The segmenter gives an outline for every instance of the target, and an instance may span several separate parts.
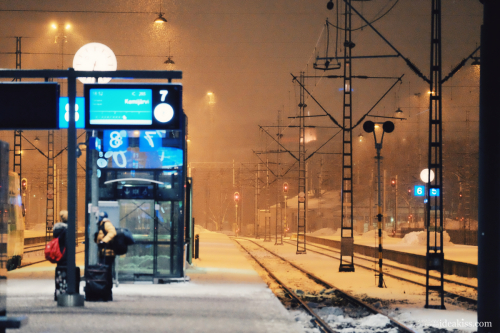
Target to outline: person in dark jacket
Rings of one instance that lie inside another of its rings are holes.
[[[55,289],[54,300],[58,301],[57,300],[57,296],[66,292],[67,285],[66,272],[67,259],[66,242],[66,235],[67,227],[68,211],[63,209],[60,213],[60,222],[56,223],[53,228],[53,238],[59,238],[59,246],[60,252],[64,254],[61,259],[57,263],[55,274]]]
[[[110,247],[110,243],[116,235],[116,230],[112,223],[108,218],[108,214],[105,212],[99,212],[99,218],[97,224],[98,231],[95,238],[95,242],[98,244],[98,248],[99,262],[108,265],[109,269],[107,273],[107,278],[109,289],[105,291],[105,295],[103,295],[103,298],[108,301],[112,301],[112,269],[115,259],[115,255],[114,251]]]
[[[53,228],[53,238],[59,238],[59,244],[60,252],[63,253],[63,257],[57,262],[57,267],[66,266],[67,262],[66,240],[67,222],[68,215],[68,211],[62,210],[60,213],[60,218],[61,222],[56,223]]]

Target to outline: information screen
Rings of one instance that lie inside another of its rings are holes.
[[[85,129],[90,130],[109,130],[114,129],[119,130],[128,129],[141,130],[178,130],[184,126],[184,115],[182,105],[182,84],[166,83],[157,84],[145,83],[132,84],[124,83],[117,84],[84,84],[85,108]],[[158,138],[152,136],[150,141]]]
[[[152,89],[110,89],[94,88],[90,90],[89,99],[89,123],[101,125],[152,125]]]
[[[0,130],[14,129],[19,130],[24,129],[28,130],[53,129],[58,129],[58,120],[59,84],[51,82],[49,83],[27,83],[23,82],[9,83],[0,82]]]

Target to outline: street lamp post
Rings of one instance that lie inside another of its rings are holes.
[[[67,41],[67,37],[65,34],[65,30],[69,30],[71,26],[70,24],[55,24],[55,23],[51,25],[53,29],[57,30],[57,34],[55,38],[55,43],[59,43],[60,45],[61,59],[61,69],[64,69],[64,65],[63,61],[64,55],[64,45]]]
[[[286,181],[283,185],[284,201],[284,237],[286,237],[287,229],[288,229],[287,222],[286,207],[287,209],[287,200],[288,184]]]
[[[375,157],[377,161],[378,179],[378,212],[377,216],[378,222],[378,235],[379,243],[378,241],[379,261],[379,280],[378,287],[383,289],[384,285],[382,266],[382,260],[383,256],[382,247],[382,216],[383,218],[381,195],[381,185],[380,164],[382,157],[380,153],[382,148],[384,133],[391,133],[394,129],[394,124],[390,121],[384,122],[382,126],[383,130],[380,142],[377,142],[377,139],[375,131],[375,123],[371,121],[366,121],[363,125],[363,129],[368,133],[373,132],[375,144],[375,147],[377,151],[377,156]]]
[[[236,215],[235,216],[235,229],[236,237],[238,237],[239,230],[238,221],[238,203],[240,196],[239,192],[235,192],[234,194],[235,208]]]

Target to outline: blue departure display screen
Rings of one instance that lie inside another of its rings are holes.
[[[89,123],[95,125],[150,125],[153,123],[152,119],[153,113],[152,90],[136,88],[132,89],[109,89],[91,88],[89,95]]]

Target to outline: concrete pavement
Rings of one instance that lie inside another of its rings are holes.
[[[121,284],[113,289],[114,301],[106,303],[85,302],[84,308],[60,308],[53,299],[54,283],[54,264],[44,263],[29,266],[9,273],[7,288],[7,307],[9,316],[27,315],[29,319],[28,325],[18,330],[8,330],[15,332],[168,332],[302,332],[302,328],[297,324],[252,267],[239,248],[225,235],[214,233],[201,233],[200,238],[200,260],[195,260],[194,265],[186,271],[191,281],[163,285],[141,284]],[[83,254],[78,254],[77,265],[81,265],[83,261]],[[80,289],[82,294],[84,281]]]

